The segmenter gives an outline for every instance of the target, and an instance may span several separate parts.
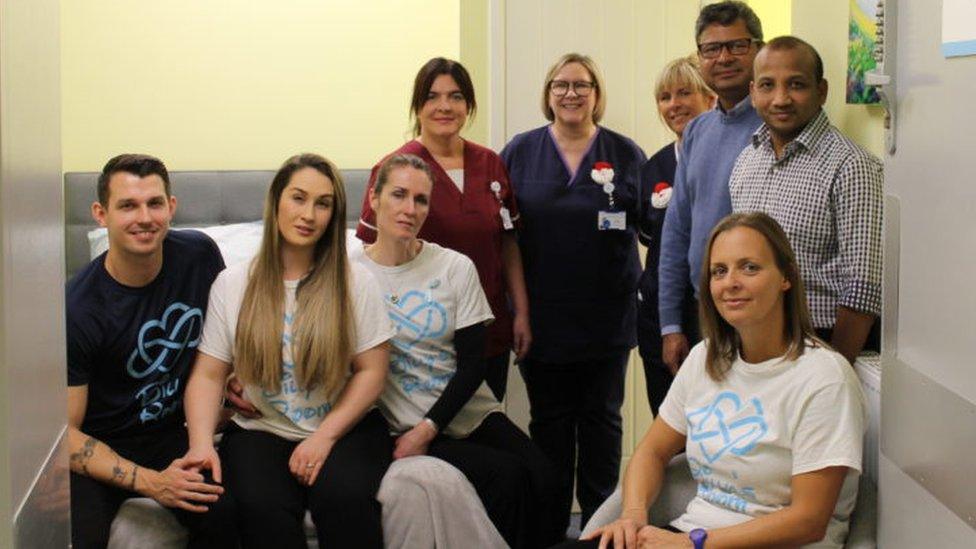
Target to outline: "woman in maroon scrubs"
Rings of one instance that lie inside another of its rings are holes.
[[[488,328],[487,352],[488,384],[499,400],[504,396],[510,353],[513,349],[518,360],[524,357],[531,343],[528,306],[520,252],[515,234],[518,212],[505,166],[497,154],[487,148],[463,139],[460,134],[468,119],[477,111],[473,85],[466,69],[458,62],[438,57],[430,60],[419,71],[415,79],[411,103],[415,138],[392,153],[417,155],[429,165],[434,177],[429,216],[418,237],[465,254],[474,262],[495,320]],[[375,214],[370,205],[367,191],[356,235],[365,242],[372,243],[376,239]],[[372,188],[381,161],[373,170],[370,181]]]

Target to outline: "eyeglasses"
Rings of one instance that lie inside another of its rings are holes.
[[[758,43],[761,41],[753,38],[743,38],[722,42],[710,42],[698,44],[698,51],[701,57],[705,59],[714,59],[719,57],[723,49],[727,49],[732,56],[740,56],[748,53],[753,43]]]
[[[549,89],[556,97],[563,97],[572,89],[579,97],[586,97],[596,88],[596,83],[585,81],[577,81],[571,82],[560,80],[554,80],[549,83]]]

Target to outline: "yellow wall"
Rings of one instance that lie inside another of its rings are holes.
[[[344,168],[367,168],[407,138],[409,96],[414,75],[421,64],[436,54],[457,58],[460,52],[459,0],[411,0],[361,1],[283,0],[279,2],[243,2],[232,0],[169,0],[162,2],[123,0],[62,0],[62,134],[64,171],[98,170],[109,156],[128,151],[145,151],[161,156],[171,169],[264,169],[277,167],[288,155],[305,150],[323,153]]]
[[[756,13],[762,22],[764,38],[767,40],[778,36],[790,34],[791,30],[791,10],[792,6],[790,0],[748,0],[748,4]]]
[[[809,42],[817,49],[824,61],[826,78],[829,84],[828,100],[825,108],[833,124],[849,137],[877,156],[883,158],[884,145],[883,110],[877,105],[847,105],[845,98],[848,34],[849,0],[832,0],[826,1],[792,0],[792,22],[793,34]]]
[[[475,95],[478,105],[477,114],[463,133],[464,137],[480,144],[488,146],[489,133],[488,129],[491,115],[488,98],[490,75],[489,42],[489,29],[490,25],[488,0],[460,0],[460,61],[470,73],[475,89]]]

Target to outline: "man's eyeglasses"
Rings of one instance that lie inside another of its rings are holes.
[[[698,44],[698,51],[701,57],[705,59],[714,59],[719,57],[723,49],[727,49],[731,55],[738,56],[744,55],[748,53],[753,43],[758,43],[762,41],[752,38],[744,38],[722,42],[710,42]]]
[[[549,83],[549,89],[555,96],[560,97],[565,96],[571,88],[579,97],[585,97],[589,95],[596,86],[594,82],[582,81],[569,82],[562,80],[554,80]]]

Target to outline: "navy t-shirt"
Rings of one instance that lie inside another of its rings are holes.
[[[105,254],[101,255],[69,281],[66,288],[68,385],[88,385],[88,403],[81,431],[97,438],[123,437],[183,425],[182,399],[186,381],[200,340],[210,286],[225,264],[216,245],[207,235],[196,231],[169,231],[163,242],[163,265],[157,277],[146,286],[135,288],[122,285],[110,276],[105,267]]]

